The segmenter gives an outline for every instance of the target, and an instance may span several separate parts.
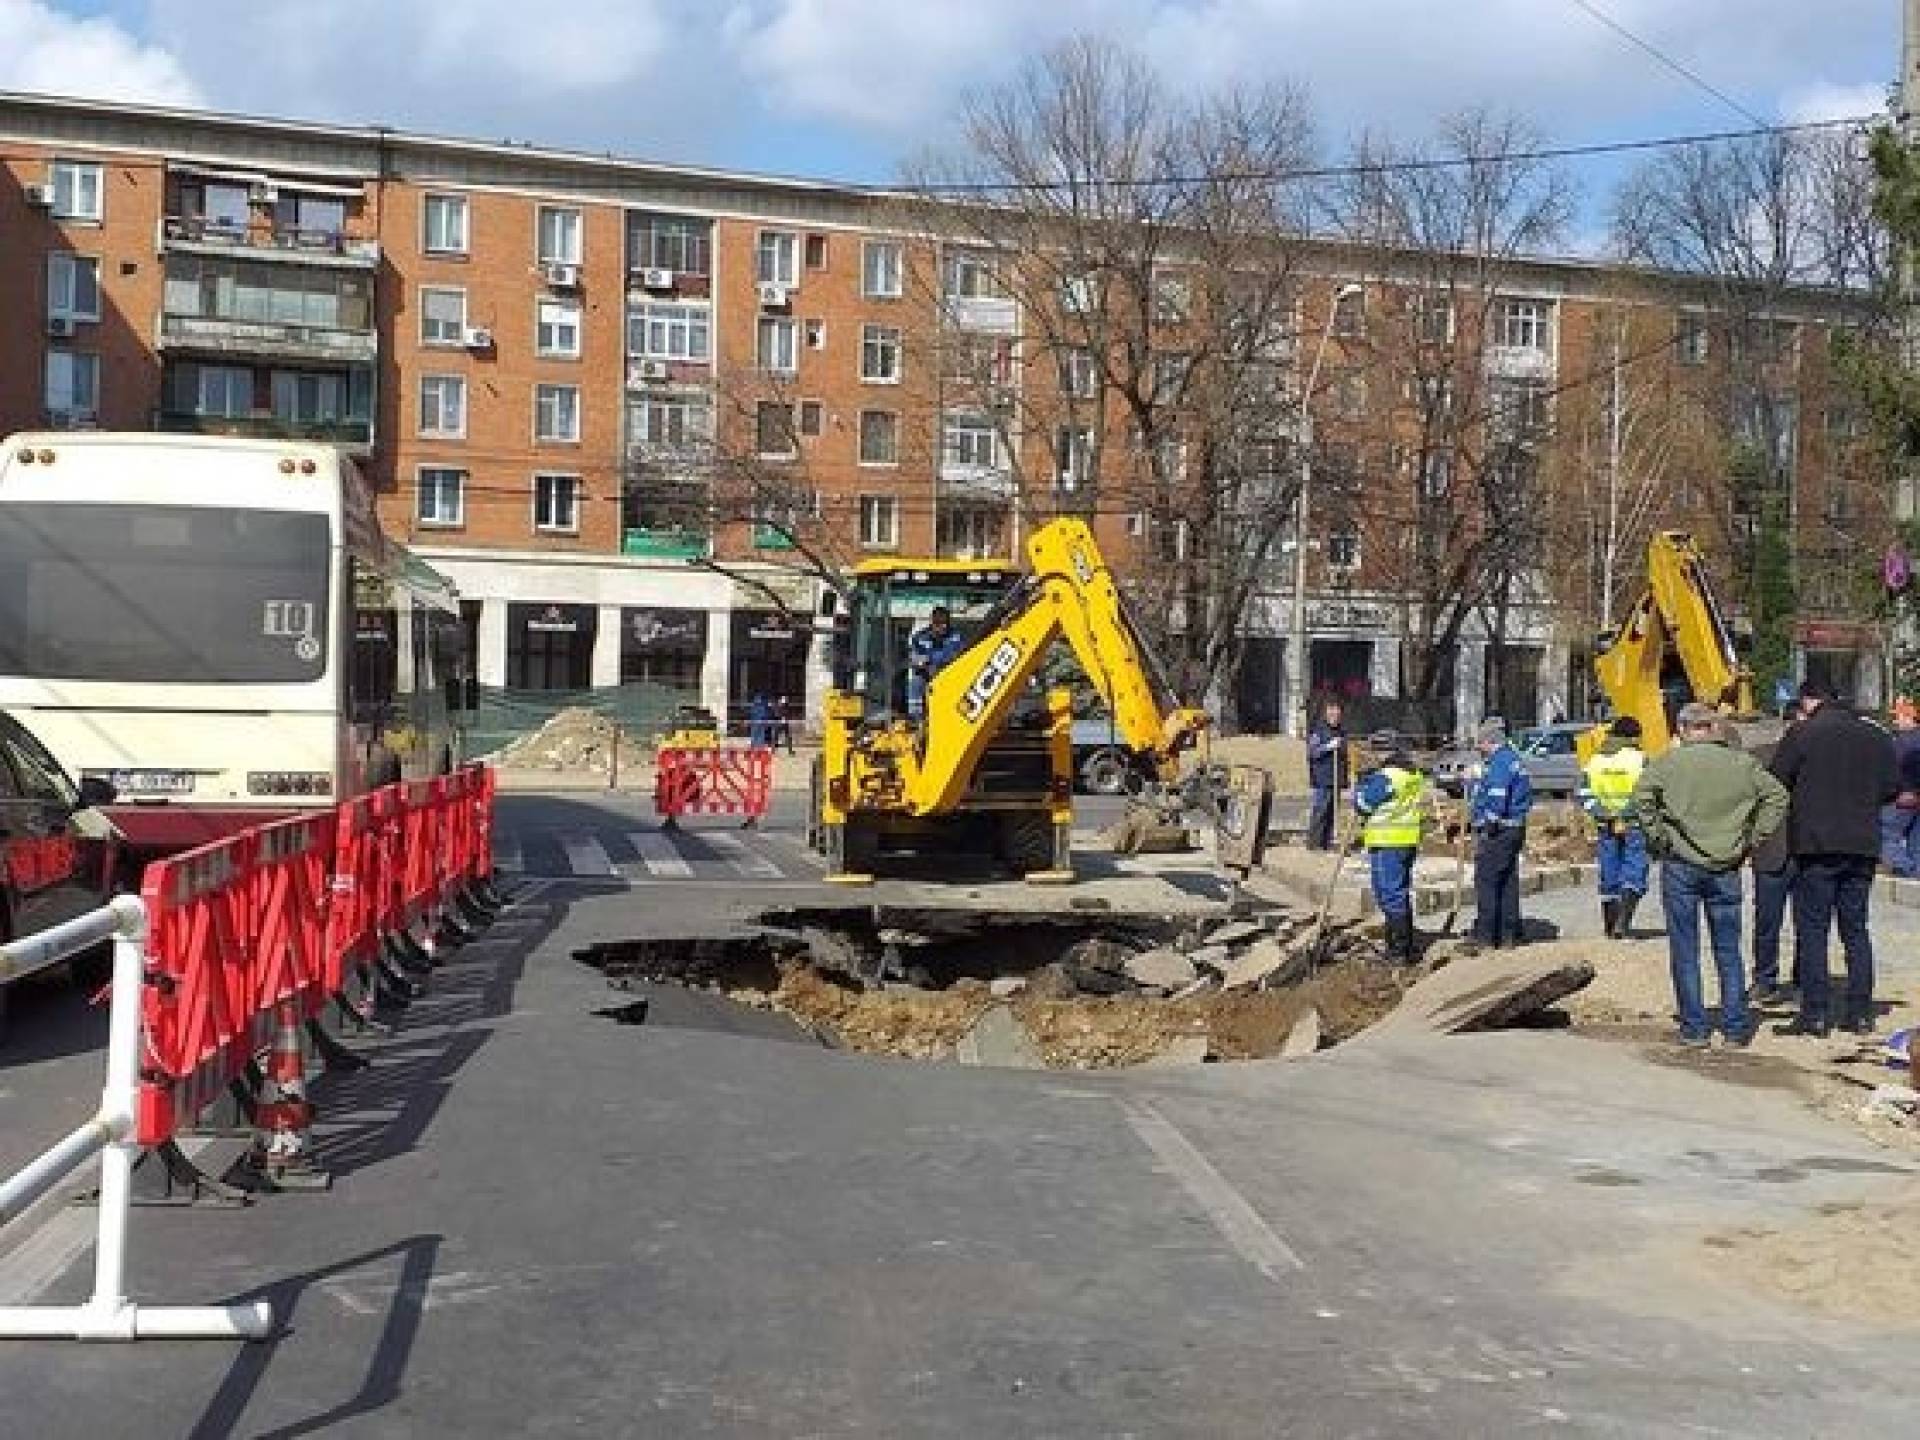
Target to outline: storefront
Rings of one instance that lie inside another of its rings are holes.
[[[1864,710],[1878,710],[1885,703],[1881,655],[1874,629],[1857,621],[1803,621],[1796,629],[1802,679],[1827,684],[1837,695]]]
[[[749,702],[757,695],[799,706],[807,693],[809,651],[813,641],[813,629],[809,613],[757,610],[735,610],[731,617],[730,671],[728,701],[729,720],[743,724]]]
[[[507,688],[536,691],[584,690],[591,686],[598,611],[591,605],[555,604],[512,604],[507,607]]]
[[[621,612],[619,681],[622,686],[652,686],[673,694],[675,703],[699,703],[709,635],[709,618],[706,611],[663,607],[625,607]]]

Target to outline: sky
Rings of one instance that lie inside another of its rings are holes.
[[[1236,81],[1291,80],[1312,98],[1323,149],[1335,155],[1363,128],[1417,141],[1451,110],[1489,102],[1527,114],[1550,139],[1569,143],[1737,128],[1750,123],[1731,107],[1651,59],[1571,0],[1008,0],[436,0],[0,0],[0,87],[505,139],[669,161],[855,181],[891,180],[903,160],[941,139],[964,92],[1005,78],[1027,57],[1072,34],[1094,32],[1135,45],[1180,90]],[[1898,65],[1900,0],[1585,0],[1678,61],[1757,117],[1798,121],[1877,111]],[[1584,171],[1590,202],[1618,173],[1598,164]]]

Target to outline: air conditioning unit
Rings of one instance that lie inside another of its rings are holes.
[[[47,323],[47,333],[49,337],[58,339],[71,338],[76,334],[76,323],[70,316],[48,316]]]
[[[669,367],[665,361],[657,360],[642,360],[635,365],[634,370],[642,381],[665,381],[669,376]]]
[[[53,206],[55,198],[53,185],[43,184],[26,184],[22,189],[23,198],[26,204],[36,208],[49,209]]]
[[[772,282],[760,282],[757,286],[758,303],[764,308],[781,309],[786,307],[790,300],[790,291],[788,286]]]
[[[557,289],[577,289],[581,282],[580,266],[568,263],[548,263],[541,267],[542,278],[549,287]]]
[[[249,186],[249,202],[259,204],[270,204],[279,201],[279,192],[276,185],[266,182],[255,182]]]
[[[91,429],[96,427],[97,419],[93,412],[80,410],[55,410],[49,412],[49,428],[70,430]]]
[[[492,330],[482,327],[466,327],[462,333],[462,342],[465,348],[472,350],[491,350],[495,344]]]
[[[668,290],[673,288],[675,281],[675,273],[672,269],[651,267],[641,270],[640,277],[642,287],[651,290]]]

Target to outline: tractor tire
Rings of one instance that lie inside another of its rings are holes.
[[[870,827],[857,821],[822,826],[827,874],[872,875],[878,854],[878,836]]]
[[[1110,746],[1093,751],[1083,762],[1080,768],[1081,784],[1087,793],[1106,796],[1119,795],[1127,791],[1131,768],[1124,753]]]
[[[1057,862],[1055,827],[1046,811],[1020,811],[1003,815],[999,822],[999,854],[1004,863],[1015,873],[1021,876],[1054,868]]]

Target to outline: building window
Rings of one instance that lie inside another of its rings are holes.
[[[803,331],[807,348],[816,351],[823,350],[825,343],[825,322],[817,318],[809,318],[803,321]]]
[[[537,303],[536,350],[543,357],[577,358],[581,350],[581,304],[574,300],[541,299]]]
[[[903,249],[899,241],[864,241],[862,256],[862,294],[866,299],[897,299],[903,294]]]
[[[540,384],[535,386],[535,439],[539,441],[560,442],[577,442],[580,438],[580,387],[570,384]]]
[[[967,250],[957,250],[947,254],[945,268],[945,293],[950,300],[1006,299],[991,258],[982,252]]]
[[[253,371],[245,367],[200,365],[195,372],[194,414],[226,418],[247,417],[253,409],[254,387]]]
[[[445,346],[460,346],[464,344],[466,325],[466,292],[461,288],[425,287],[420,290],[421,340],[424,345]]]
[[[1423,496],[1430,500],[1444,500],[1450,493],[1453,481],[1453,455],[1450,449],[1432,449],[1424,452],[1420,458],[1420,487]]]
[[[331,242],[339,239],[345,230],[346,202],[340,198],[314,195],[293,194],[284,196],[274,203],[273,221],[276,234],[310,239],[315,242]]]
[[[654,398],[635,403],[629,410],[629,438],[632,443],[672,452],[689,453],[708,443],[713,433],[711,404],[702,396],[685,395]]]
[[[1551,323],[1551,307],[1548,301],[1526,299],[1510,299],[1499,302],[1495,316],[1495,344],[1504,348],[1542,352],[1549,350]]]
[[[898,383],[901,378],[901,359],[902,341],[900,328],[868,324],[862,327],[861,379],[871,383]]]
[[[680,274],[707,275],[710,263],[710,222],[684,217],[653,215],[640,217],[635,223],[632,246],[633,263],[638,269],[657,268]]]
[[[417,471],[417,518],[420,525],[434,527],[459,527],[464,521],[465,470],[451,468],[429,467]]]
[[[1508,440],[1521,440],[1539,436],[1546,428],[1550,419],[1549,388],[1545,381],[1530,379],[1496,381],[1491,391],[1494,428],[1496,434]]]
[[[1098,392],[1098,374],[1093,353],[1086,348],[1074,347],[1062,351],[1060,355],[1060,386],[1063,395],[1071,399],[1088,400],[1095,398]]]
[[[763,316],[759,319],[757,329],[757,358],[760,369],[777,374],[794,374],[797,370],[797,323],[790,319]]]
[[[47,354],[45,368],[46,409],[52,413],[85,416],[98,414],[99,359],[98,355],[54,349]]]
[[[1452,298],[1442,295],[1421,295],[1415,299],[1415,331],[1420,343],[1430,345],[1447,345],[1453,342],[1455,330],[1455,313]]]
[[[1332,315],[1332,334],[1342,338],[1357,338],[1365,333],[1365,291],[1356,289],[1336,292]]]
[[[820,271],[826,270],[828,263],[828,238],[825,234],[811,233],[805,237],[805,262],[807,270]]]
[[[760,401],[756,408],[756,452],[764,458],[789,459],[797,453],[798,445],[793,407],[785,403],[776,401]]]
[[[898,502],[896,497],[889,495],[861,495],[859,499],[859,524],[860,542],[863,547],[881,549],[895,548],[898,544]]]
[[[1069,315],[1086,316],[1093,313],[1100,301],[1098,280],[1095,276],[1085,273],[1075,273],[1062,276],[1059,286],[1061,308]]]
[[[1178,274],[1156,272],[1151,278],[1153,323],[1169,325],[1186,323],[1191,311],[1191,285],[1188,277]]]
[[[819,437],[823,431],[824,411],[822,402],[815,400],[803,400],[798,407],[800,434],[806,437]]]
[[[537,474],[534,478],[534,522],[536,530],[553,533],[578,533],[579,522],[580,477],[568,474]]]
[[[978,506],[942,507],[938,517],[936,541],[939,554],[952,558],[973,559],[1005,553],[1005,513],[1003,509]]]
[[[96,163],[54,160],[49,167],[49,181],[52,191],[51,213],[55,218],[100,221],[103,217],[103,190],[102,167]]]
[[[542,264],[581,264],[583,251],[581,210],[566,207],[540,206],[537,217],[537,261]]]
[[[348,388],[345,376],[337,373],[317,373],[286,371],[274,371],[271,375],[272,410],[276,419],[297,424],[330,424],[346,418],[348,406]]]
[[[1327,568],[1338,570],[1352,570],[1358,568],[1360,553],[1360,537],[1357,528],[1347,521],[1334,526],[1327,535],[1325,554]]]
[[[711,311],[706,304],[639,302],[630,309],[628,321],[628,350],[631,355],[642,358],[707,362],[711,352]]]
[[[465,196],[438,194],[429,194],[423,197],[423,248],[428,254],[465,255],[468,251],[468,202]]]
[[[466,425],[466,380],[458,375],[426,375],[421,378],[419,432],[423,437],[460,438],[464,436]]]
[[[53,252],[48,255],[48,288],[47,313],[51,317],[77,321],[98,321],[100,316],[99,262],[97,258],[77,255],[66,252]]]
[[[1055,443],[1056,483],[1060,491],[1073,492],[1084,489],[1092,476],[1094,451],[1092,430],[1087,427],[1060,427],[1056,430]]]
[[[973,469],[994,470],[999,468],[999,436],[992,420],[981,416],[954,416],[946,419],[943,425],[943,456],[945,464]]]
[[[1180,404],[1186,393],[1192,358],[1184,354],[1161,354],[1153,358],[1151,373],[1151,400],[1154,405],[1172,406]]]
[[[1675,343],[1679,363],[1692,366],[1705,365],[1710,354],[1710,333],[1705,315],[1683,312],[1676,318]]]
[[[883,411],[862,411],[859,420],[859,464],[892,466],[898,463],[898,440],[899,418],[896,413]]]
[[[756,251],[756,279],[760,282],[792,287],[798,282],[798,237],[791,232],[763,231],[758,235]]]

